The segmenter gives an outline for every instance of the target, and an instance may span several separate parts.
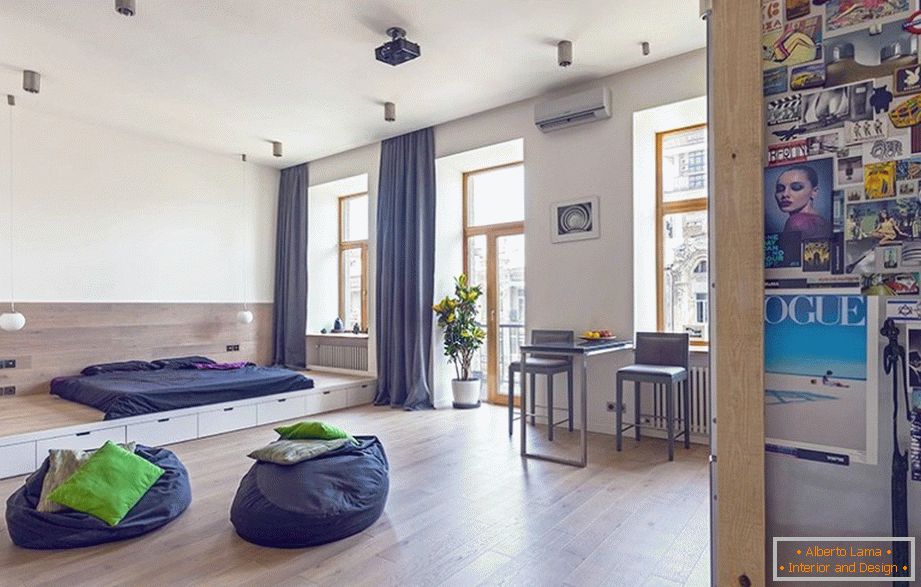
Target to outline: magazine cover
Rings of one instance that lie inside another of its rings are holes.
[[[765,431],[768,444],[849,456],[852,462],[875,463],[877,434],[876,343],[876,306],[859,295],[831,295],[806,292],[801,294],[767,295],[765,301]]]

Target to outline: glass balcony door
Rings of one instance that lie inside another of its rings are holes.
[[[471,283],[482,286],[483,292],[478,310],[479,322],[486,331],[486,339],[474,362],[474,369],[485,385],[488,400],[493,403],[508,404],[508,367],[511,362],[519,360],[519,346],[523,342],[525,317],[524,250],[524,169],[521,162],[464,173],[464,194],[465,270]]]

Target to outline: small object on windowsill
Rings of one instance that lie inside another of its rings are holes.
[[[353,324],[352,333],[355,334],[359,334],[361,331],[360,325],[358,323],[354,323],[356,324]]]
[[[322,334],[327,334],[328,332],[329,331],[325,328],[322,328],[320,332]]]
[[[340,333],[344,331],[344,323],[341,318],[337,317],[334,322],[332,333]]]

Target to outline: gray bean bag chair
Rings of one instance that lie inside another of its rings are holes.
[[[165,472],[117,526],[110,526],[105,522],[88,514],[70,510],[62,512],[50,513],[40,512],[35,509],[40,497],[43,480],[48,468],[48,460],[26,480],[25,485],[8,498],[6,512],[7,527],[13,543],[24,548],[37,549],[63,549],[90,546],[137,537],[161,527],[178,517],[191,504],[191,493],[188,472],[176,455],[168,450],[137,445],[136,454],[162,468]]]
[[[257,461],[242,479],[231,508],[230,518],[238,534],[245,540],[263,546],[287,548],[307,547],[339,540],[362,531],[372,525],[383,512],[389,489],[389,465],[382,445],[375,436],[359,436],[359,446],[347,444],[343,447],[294,465],[280,465]]]

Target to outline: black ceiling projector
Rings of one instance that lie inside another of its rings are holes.
[[[393,27],[387,30],[387,34],[390,35],[392,40],[385,43],[375,49],[375,56],[378,61],[395,66],[418,57],[422,54],[419,45],[410,41],[405,38],[406,32],[403,28]]]

